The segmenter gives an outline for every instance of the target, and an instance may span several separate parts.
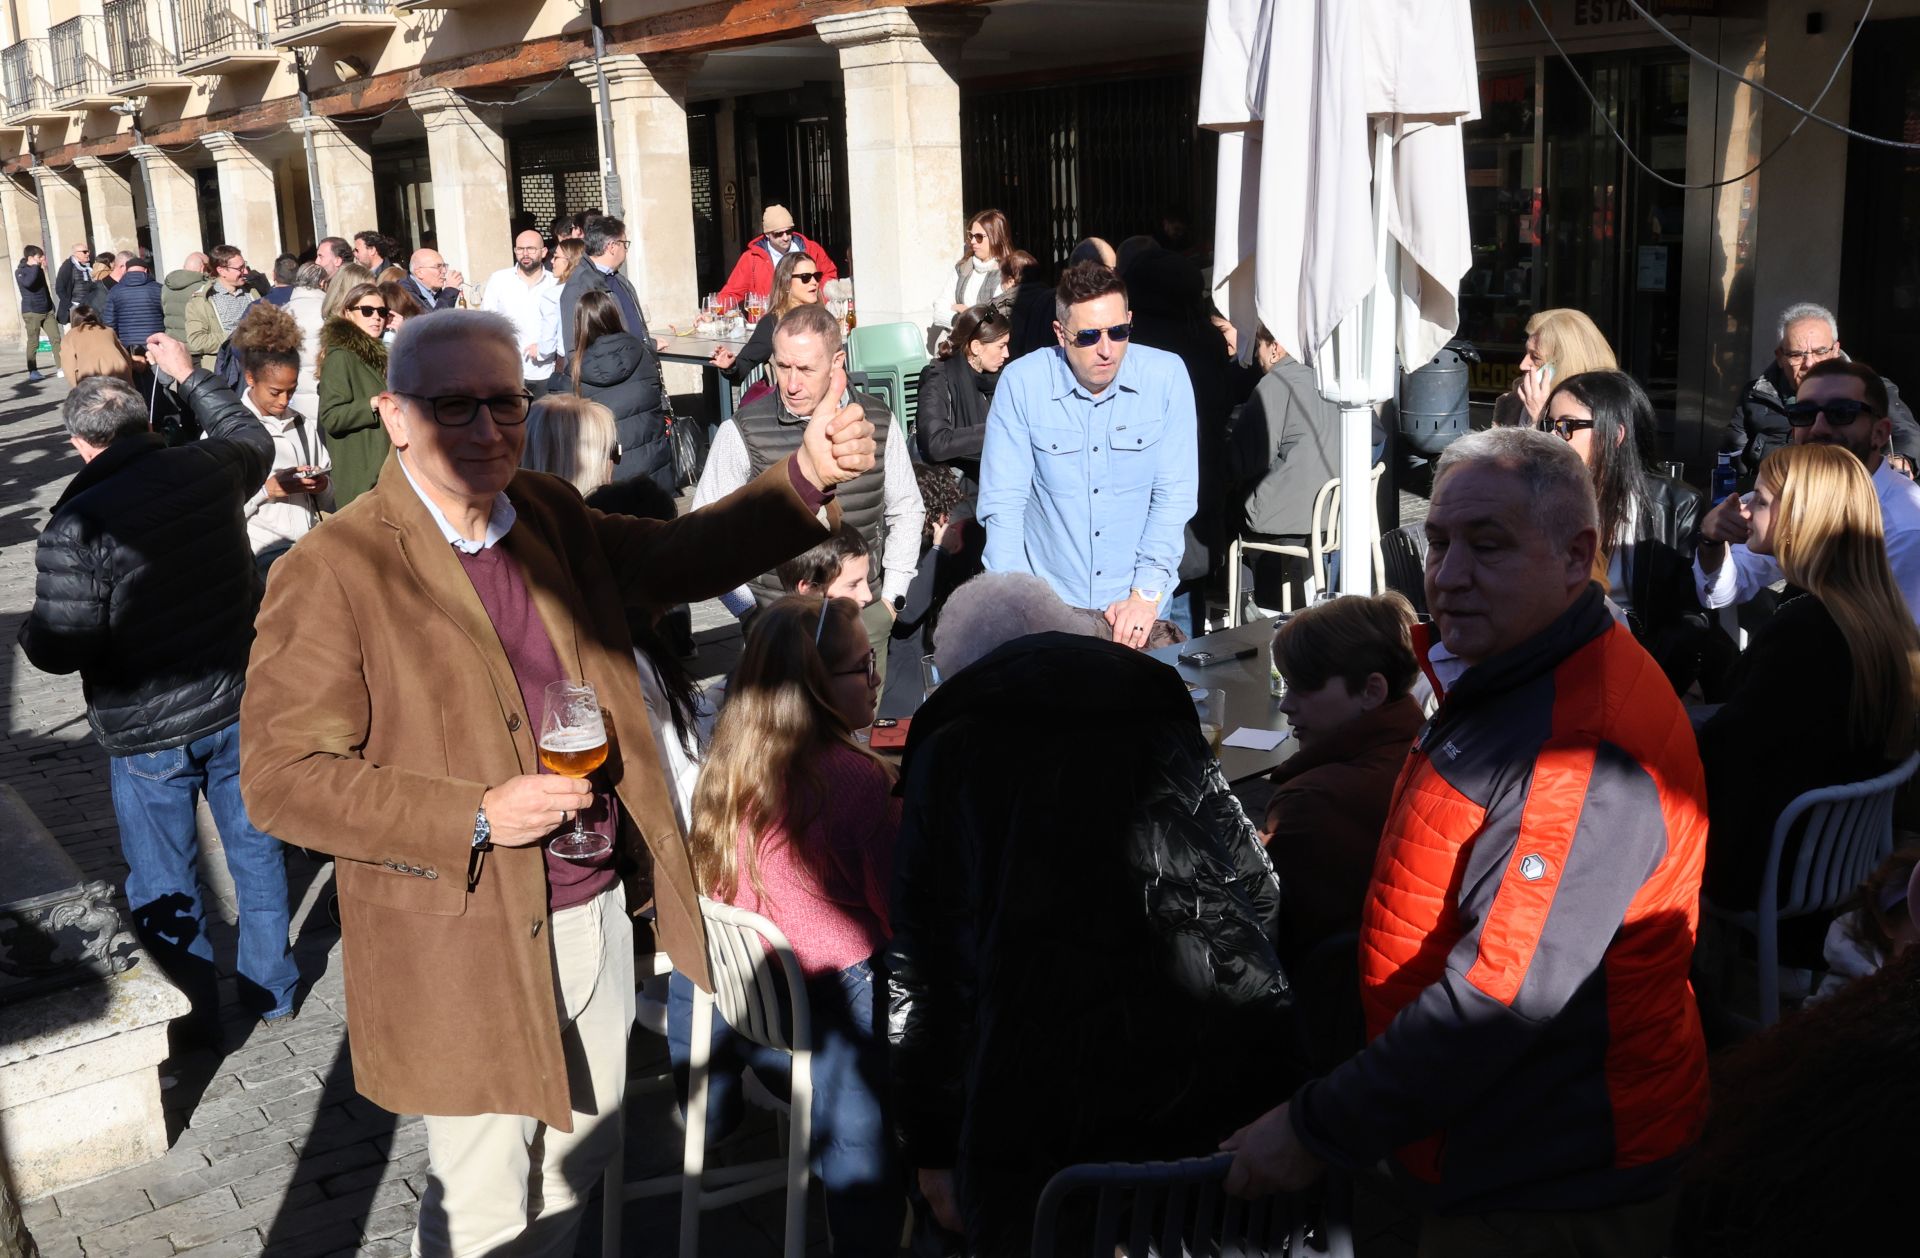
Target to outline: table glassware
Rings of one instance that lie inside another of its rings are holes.
[[[921,657],[920,666],[923,683],[923,701],[931,697],[944,680],[933,654],[926,654]]]
[[[592,683],[583,680],[567,679],[547,684],[543,694],[543,711],[538,747],[541,764],[558,775],[586,779],[605,762],[609,750],[603,715]],[[549,850],[569,860],[595,860],[610,854],[613,843],[608,835],[587,831],[576,811],[572,830],[549,841]]]
[[[1221,688],[1195,690],[1192,695],[1196,706],[1200,729],[1214,755],[1218,755],[1222,739],[1227,731],[1226,721],[1227,691]]]

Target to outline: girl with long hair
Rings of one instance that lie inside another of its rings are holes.
[[[724,345],[716,350],[709,360],[732,381],[739,382],[770,359],[772,338],[781,316],[798,306],[816,304],[822,300],[823,281],[822,271],[817,261],[805,251],[794,251],[783,256],[775,268],[771,304],[757,324],[753,334],[737,353]],[[743,397],[741,405],[752,399]]]
[[[536,399],[529,411],[521,463],[524,468],[556,475],[572,484],[584,497],[610,482],[621,455],[612,411],[601,403],[568,394],[550,394]]]
[[[1764,459],[1749,504],[1749,548],[1776,557],[1788,584],[1775,617],[1757,633],[1741,661],[1728,701],[1699,731],[1712,822],[1707,851],[1705,894],[1723,909],[1751,909],[1758,894],[1775,820],[1789,801],[1808,790],[1870,778],[1913,752],[1920,737],[1920,634],[1889,568],[1879,501],[1863,464],[1843,447],[1809,444],[1779,448]],[[1782,964],[1797,964],[1810,946],[1815,964],[1826,918],[1817,916],[1789,922],[1799,930],[1783,930]],[[1780,858],[1787,869],[1796,855],[1790,848]]]
[[[1012,276],[1010,227],[1006,216],[996,208],[976,212],[967,222],[962,254],[955,264],[956,283],[951,303],[938,321],[942,326],[951,326],[954,317],[973,307],[994,300],[1003,287],[1011,287],[1016,281]]]
[[[665,395],[657,349],[652,340],[636,335],[626,327],[617,301],[603,290],[591,289],[582,294],[576,306],[566,369],[574,392],[585,399],[601,402],[613,412],[622,458],[612,474],[616,480],[649,476],[671,493],[675,487],[670,441],[664,418]]]
[[[963,477],[964,514],[970,516],[978,488],[979,470],[988,414],[1001,370],[1009,360],[1011,322],[1000,306],[988,303],[959,314],[936,359],[925,368],[921,377],[916,437],[920,455],[927,462],[958,468]]]
[[[1537,312],[1526,323],[1525,351],[1512,389],[1495,401],[1495,425],[1525,425],[1539,422],[1546,399],[1555,386],[1586,371],[1618,371],[1618,361],[1604,335],[1587,315],[1572,308],[1555,308]]]
[[[873,717],[879,687],[874,657],[856,602],[790,595],[760,613],[734,675],[695,794],[689,845],[694,873],[703,894],[767,916],[789,938],[806,981],[813,1033],[813,1151],[836,1255],[893,1255],[900,1236],[903,1187],[888,1116],[884,988],[876,992],[870,959],[889,939],[889,897],[901,802],[892,795],[894,772],[854,737]],[[669,1028],[678,1052],[691,1025],[691,987],[676,975]],[[738,1048],[717,1016],[714,1031],[715,1061],[747,1058],[764,1080],[763,1062]],[[726,1084],[709,1098],[731,1108],[736,1093]],[[712,1109],[721,1131],[730,1113]]]
[[[355,262],[347,262],[340,267],[326,285],[322,311],[323,320],[338,317],[346,304],[348,295],[362,285],[371,285],[375,283],[375,277],[369,269]]]
[[[1595,557],[1595,572],[1637,636],[1658,661],[1680,693],[1698,677],[1711,630],[1695,596],[1691,564],[1705,503],[1699,490],[1662,474],[1655,464],[1656,421],[1652,403],[1636,380],[1617,371],[1590,371],[1563,380],[1549,396],[1538,424],[1565,439],[1591,470],[1598,505],[1600,545]]]
[[[585,242],[577,238],[570,238],[556,242],[553,252],[551,269],[555,279],[563,284],[585,256]]]

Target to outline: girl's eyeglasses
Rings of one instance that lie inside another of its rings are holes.
[[[367,318],[380,318],[384,319],[390,317],[390,309],[384,306],[359,305],[352,308],[361,316]]]

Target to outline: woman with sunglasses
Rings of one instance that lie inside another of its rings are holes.
[[[730,380],[738,384],[770,359],[772,339],[781,316],[796,306],[816,304],[822,300],[824,272],[812,256],[804,252],[786,254],[774,270],[773,294],[769,308],[757,323],[754,333],[738,351],[723,346],[716,350],[709,361]]]
[[[567,377],[578,396],[604,404],[613,412],[622,457],[612,476],[616,481],[648,476],[670,493],[675,489],[670,437],[665,424],[663,380],[655,343],[628,331],[616,300],[603,290],[590,289],[582,293],[575,308]]]
[[[333,471],[332,483],[336,502],[341,508],[374,486],[392,445],[373,405],[373,399],[386,390],[387,346],[383,339],[389,317],[388,303],[376,284],[363,282],[343,292],[338,313],[323,323],[320,336],[318,424],[325,437]]]
[[[916,435],[921,457],[928,462],[958,469],[962,478],[962,500],[958,514],[970,518],[977,495],[980,458],[995,387],[1010,354],[1010,324],[1006,314],[995,305],[980,305],[959,314],[937,357],[921,375]]]
[[[1694,592],[1691,563],[1706,502],[1698,489],[1662,474],[1653,459],[1657,430],[1652,403],[1636,381],[1619,371],[1587,371],[1563,380],[1547,397],[1538,427],[1561,437],[1580,455],[1593,476],[1602,542],[1595,561],[1595,576],[1606,584],[1613,603],[1680,693],[1699,677],[1711,630]],[[1711,653],[1710,660],[1718,669],[1719,653]]]
[[[998,209],[987,209],[974,214],[966,224],[964,252],[955,264],[956,278],[951,304],[937,314],[936,323],[942,327],[951,327],[956,317],[975,306],[993,301],[1003,288],[1012,286],[1010,227],[1006,216]]]
[[[812,1156],[824,1193],[833,1255],[895,1255],[905,1199],[890,1119],[883,987],[876,993],[870,958],[890,939],[889,898],[902,802],[892,796],[895,772],[853,736],[873,719],[879,687],[873,652],[854,601],[789,595],[760,612],[733,677],[695,793],[689,845],[696,880],[703,895],[767,916],[788,937],[805,978],[813,1041]],[[785,1075],[785,1057],[735,1042],[716,1013],[713,1030],[708,1139],[723,1133],[739,1114],[738,1067],[751,1064],[761,1079]],[[676,973],[671,984],[669,1033],[677,1068],[684,1063],[691,1024],[691,984]]]

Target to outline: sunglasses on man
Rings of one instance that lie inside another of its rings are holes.
[[[1797,428],[1811,427],[1823,413],[1831,426],[1844,426],[1857,421],[1864,414],[1878,418],[1878,413],[1868,403],[1852,399],[1839,398],[1825,401],[1796,401],[1785,408],[1789,426]]]
[[[1084,349],[1096,346],[1104,335],[1116,343],[1126,343],[1131,337],[1131,324],[1129,322],[1102,328],[1091,328],[1068,332],[1068,339],[1073,346]]]

